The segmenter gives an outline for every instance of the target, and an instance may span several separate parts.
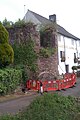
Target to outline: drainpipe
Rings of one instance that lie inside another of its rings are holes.
[[[65,37],[63,35],[64,45],[64,49],[65,57],[65,61],[64,64],[66,68],[66,52],[65,41]],[[66,73],[66,69],[65,67],[65,71]]]
[[[77,61],[78,59],[78,52],[77,43],[77,39],[76,41],[76,55],[77,53],[76,57],[77,55]],[[78,65],[78,60],[77,62],[77,67]]]

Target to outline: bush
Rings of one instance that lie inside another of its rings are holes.
[[[27,25],[26,24],[24,20],[18,19],[19,20],[15,22],[14,26],[19,27]]]
[[[55,48],[52,48],[49,47],[45,48],[41,48],[39,53],[40,55],[41,56],[47,58],[54,54],[55,52]]]
[[[8,94],[14,91],[17,87],[18,84],[19,86],[20,81],[21,83],[22,77],[22,71],[20,70],[13,69],[9,68],[11,69],[7,68],[9,69],[0,69],[0,95],[3,95]]]
[[[77,66],[72,66],[72,70],[77,70]]]
[[[21,65],[26,65],[28,69],[29,68],[32,72],[33,70],[35,72],[37,68],[37,66],[35,64],[37,59],[37,55],[34,49],[34,43],[31,39],[27,42],[29,43],[23,44],[18,44],[20,45],[15,44],[13,45],[13,49],[15,54],[14,55],[14,64],[16,65],[23,64]]]
[[[13,63],[14,55],[14,53],[12,47],[7,43],[3,44],[0,44],[0,67],[4,67],[12,63]]]
[[[46,94],[44,95],[39,97],[31,103],[31,105],[25,110],[22,111],[24,112],[21,112],[15,116],[13,117],[14,116],[10,117],[12,116],[6,116],[0,117],[0,120],[8,120],[5,118],[9,118],[7,119],[10,120],[11,117],[12,119],[13,120],[74,120],[77,115],[80,111],[80,109],[78,109],[79,105],[77,107],[76,102],[74,98],[69,96],[67,97],[61,96],[57,94]]]
[[[4,26],[0,23],[0,44],[4,43],[8,43],[9,35],[7,31]]]
[[[0,22],[0,68],[4,67],[12,63],[13,62],[14,54],[12,47],[9,45],[9,40],[8,42],[9,36],[9,35],[7,31]]]
[[[21,65],[16,65],[15,67],[18,71],[20,69],[22,72],[22,82],[25,86],[26,85],[26,81],[29,80],[28,72],[26,67],[24,66],[26,65],[19,64]]]
[[[61,96],[56,94],[52,95],[54,94],[46,94],[43,96],[38,98],[34,101],[32,103],[27,110],[23,112],[22,117],[23,118],[30,120],[38,120],[36,119],[41,120],[73,120],[73,119],[77,113],[78,112],[79,112],[77,108],[76,103],[74,99],[75,98],[69,97],[71,96],[67,97]]]

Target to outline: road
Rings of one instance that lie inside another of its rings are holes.
[[[0,105],[0,115],[4,114],[8,114],[6,113],[11,114],[15,114],[22,110],[24,109],[22,108],[28,107],[26,106],[30,106],[29,105],[35,98],[36,97],[39,95],[36,93],[33,94],[31,96],[31,94],[27,96],[27,95],[24,96],[16,99],[7,101],[5,102],[1,102]]]
[[[75,97],[80,97],[80,77],[79,79],[78,77],[77,82],[74,87],[66,89],[67,90],[62,90],[57,93],[59,93],[65,96],[70,96],[68,95]]]
[[[41,95],[36,92],[35,92],[32,94],[23,96],[23,97],[13,100],[11,100],[4,102],[0,103],[0,115],[3,114],[9,113],[10,114],[15,114],[22,110],[30,104],[33,100],[34,99],[38,96]],[[65,96],[72,95],[70,96],[80,97],[80,79],[77,79],[77,83],[75,87],[71,88],[65,90],[57,91],[58,93],[64,95]],[[53,91],[52,93],[54,93]]]

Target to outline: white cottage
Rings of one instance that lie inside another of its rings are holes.
[[[78,64],[78,60],[80,57],[80,39],[73,35],[67,31],[62,27],[56,23],[57,27],[57,38],[58,42],[57,40],[58,44],[58,59],[59,63],[58,66],[59,74],[61,74],[67,72],[72,72],[72,66],[77,66]],[[43,26],[47,24],[53,24],[51,23],[56,22],[56,15],[54,14],[55,15],[50,15],[48,20],[47,18],[46,18],[36,13],[29,10],[28,10],[23,19],[27,22],[32,22],[37,25],[37,29],[39,29],[40,26]]]

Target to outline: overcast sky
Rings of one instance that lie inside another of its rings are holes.
[[[27,11],[27,9],[28,9],[37,13],[47,18],[49,18],[49,15],[56,14],[57,18],[57,23],[62,26],[68,31],[74,35],[80,38],[80,0],[0,0],[0,21],[3,21],[5,18],[6,16],[7,20],[12,21],[14,22],[18,20],[18,18],[22,19],[24,15]],[[24,6],[25,4],[25,8]]]

